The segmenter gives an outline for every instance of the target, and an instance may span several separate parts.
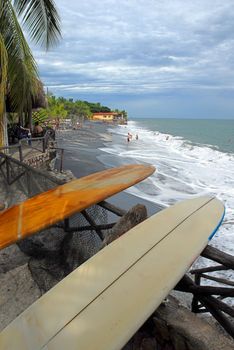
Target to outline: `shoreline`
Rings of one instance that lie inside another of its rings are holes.
[[[100,148],[104,148],[107,143],[112,142],[112,135],[107,129],[114,126],[108,124],[85,122],[83,128],[76,130],[59,130],[56,136],[58,145],[59,148],[64,148],[64,160],[63,162],[65,171],[71,171],[76,178],[79,178],[108,168],[98,160],[98,156],[104,153]],[[139,203],[145,205],[149,216],[150,216],[162,209],[162,207],[154,203],[138,197],[124,191],[108,198],[108,201],[112,204],[120,207],[126,210]],[[59,158],[56,163],[55,167],[59,168]]]

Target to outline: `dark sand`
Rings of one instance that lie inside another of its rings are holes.
[[[78,178],[106,169],[105,165],[96,158],[103,152],[99,149],[104,147],[106,143],[112,142],[112,137],[110,132],[108,132],[109,125],[102,123],[98,123],[86,122],[81,129],[75,130],[60,130],[57,134],[58,147],[64,148],[64,155],[63,166],[64,170],[71,170],[74,175]],[[126,210],[139,203],[145,205],[150,216],[163,208],[153,203],[138,197],[132,195],[124,191],[114,196],[108,198],[108,202]],[[59,161],[58,159],[56,166],[59,167]]]

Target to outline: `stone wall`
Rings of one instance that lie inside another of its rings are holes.
[[[45,153],[35,153],[33,154],[29,157],[24,160],[24,163],[35,168],[39,168],[43,165],[47,164],[50,160],[50,153],[48,149],[47,149]]]

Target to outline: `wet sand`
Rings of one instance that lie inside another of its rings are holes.
[[[64,155],[63,166],[64,170],[71,170],[74,176],[78,178],[106,169],[105,165],[100,162],[97,158],[102,152],[100,149],[110,142],[112,142],[112,136],[108,129],[110,126],[103,123],[98,123],[86,122],[81,129],[75,130],[60,130],[57,135],[58,147],[64,148]],[[153,203],[138,197],[132,195],[124,191],[108,199],[108,202],[127,210],[136,204],[142,204],[146,206],[149,217],[163,208]],[[60,159],[58,159],[56,165],[59,169],[59,163]]]

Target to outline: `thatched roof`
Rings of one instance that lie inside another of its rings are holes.
[[[32,109],[42,108],[46,108],[47,106],[47,101],[45,92],[43,86],[42,82],[38,80],[38,91],[39,91],[37,95],[33,101],[32,102]]]
[[[38,80],[38,93],[36,97],[33,99],[32,97],[32,109],[42,108],[46,108],[47,106],[47,101],[45,93],[42,82]],[[15,112],[15,111],[10,100],[10,93],[8,93],[6,99],[6,112]]]

